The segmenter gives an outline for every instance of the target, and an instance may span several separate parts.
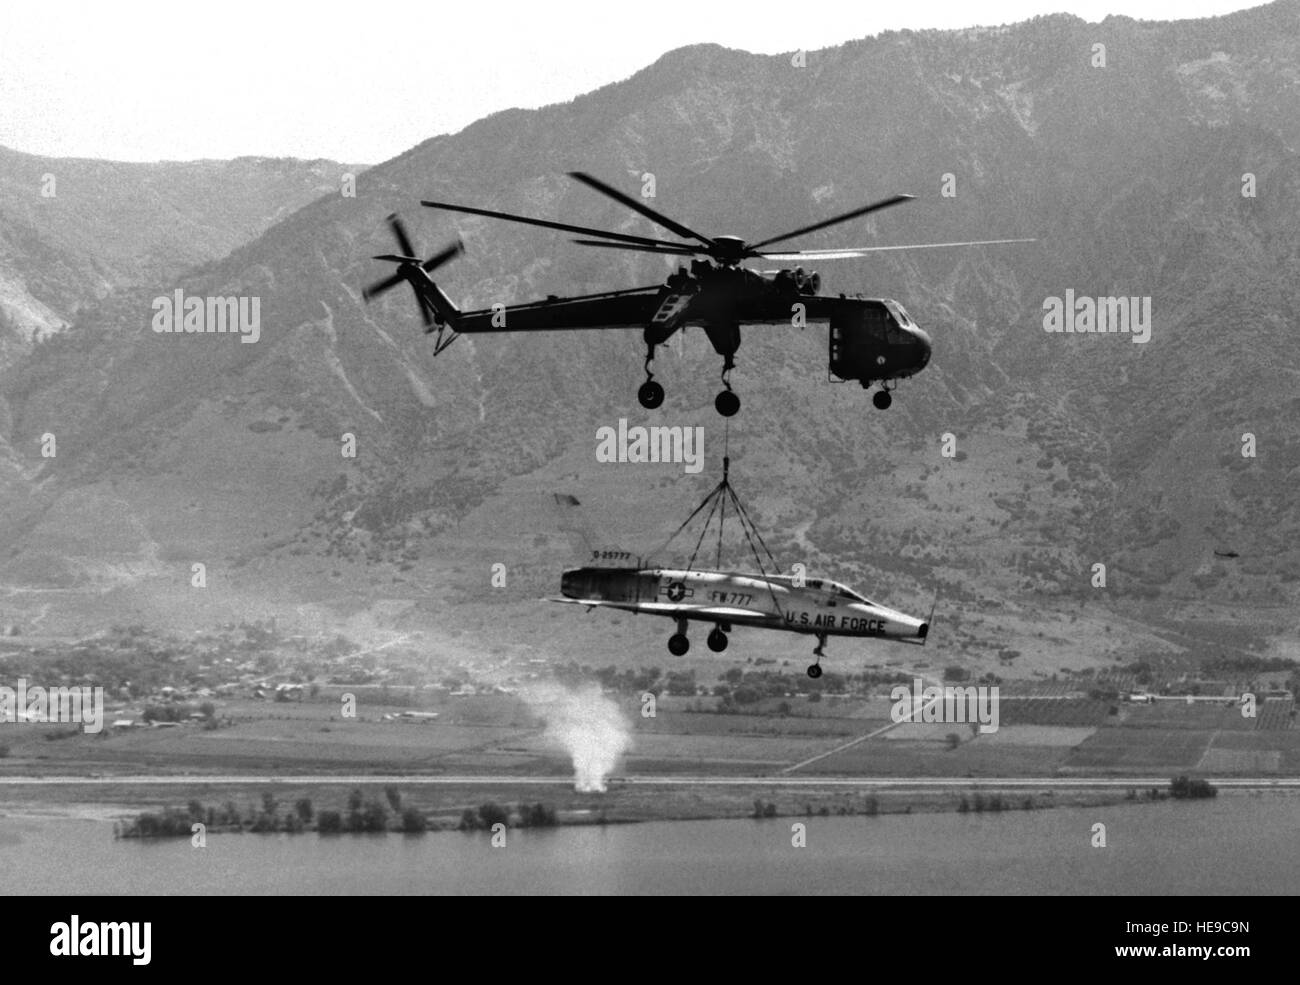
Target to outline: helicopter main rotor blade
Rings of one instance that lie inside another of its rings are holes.
[[[430,201],[422,201],[421,205],[431,208],[477,215],[530,225],[642,245],[659,245],[676,246],[680,244],[633,235],[617,233],[490,210]]]
[[[422,263],[420,265],[424,271],[431,272],[465,251],[463,244],[458,238],[456,241]]]
[[[644,246],[636,244],[627,244],[597,240],[574,239],[572,242],[589,246],[668,255],[682,255],[686,256],[709,253],[704,247],[696,247],[686,244],[679,246]]]
[[[813,260],[818,261],[859,258],[872,253],[892,251],[1011,244],[1037,242],[1032,239],[1012,239],[939,243],[874,246],[838,249],[797,251],[784,253],[770,253],[766,252],[755,254],[765,259],[783,261]]]
[[[617,201],[650,219],[657,224],[685,238],[698,240],[707,246],[713,247],[713,240],[677,222],[650,208],[646,205],[586,173],[574,171],[568,173],[571,177]]]
[[[415,255],[415,250],[407,233],[403,224],[397,214],[393,213],[387,217],[389,225],[392,229],[401,249],[402,254],[409,257]]]
[[[405,273],[400,271],[392,275],[379,281],[374,283],[363,289],[363,298],[367,301],[384,293],[401,282],[405,279]]]
[[[913,195],[899,194],[891,197],[799,229],[754,243],[747,244],[747,251],[756,251],[765,246],[820,230],[904,202],[914,199]]]

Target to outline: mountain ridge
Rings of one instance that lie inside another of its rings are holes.
[[[670,397],[655,417],[634,404],[643,352],[635,332],[465,339],[434,362],[406,291],[366,309],[358,289],[382,273],[367,257],[393,249],[382,217],[399,210],[425,256],[459,233],[470,251],[439,275],[452,300],[469,306],[657,282],[668,270],[654,259],[580,250],[553,234],[418,209],[426,197],[649,234],[654,227],[562,177],[578,166],[637,193],[643,172],[656,174],[656,207],[709,234],[769,235],[893,191],[919,191],[922,199],[861,224],[799,241],[801,247],[1037,235],[1034,246],[900,255],[820,269],[829,290],[877,291],[900,300],[935,339],[935,360],[881,415],[857,388],[824,386],[824,333],[747,330],[735,380],[745,405],[730,434],[737,483],[753,474],[753,507],[777,546],[877,595],[928,600],[936,583],[970,621],[949,646],[986,660],[998,633],[980,608],[1009,605],[1032,640],[1036,606],[1063,622],[1080,605],[1098,622],[1149,605],[1266,612],[1270,634],[1293,640],[1297,627],[1276,608],[1295,601],[1297,516],[1287,487],[1299,462],[1294,218],[1300,205],[1300,6],[1286,1],[1216,19],[1170,24],[1051,16],[996,30],[890,33],[807,54],[807,67],[708,45],[675,50],[622,82],[541,110],[507,110],[421,144],[359,176],[357,199],[321,198],[184,276],[115,292],[0,379],[6,406],[0,428],[26,478],[4,482],[7,584],[87,587],[93,523],[60,553],[49,546],[106,503],[150,532],[130,557],[161,557],[147,577],[184,585],[187,558],[202,555],[228,574],[229,605],[334,593],[411,598],[428,619],[472,627],[487,603],[457,581],[501,559],[538,595],[565,560],[560,538],[528,507],[552,488],[631,507],[606,517],[647,542],[704,493],[725,436],[710,407],[720,361],[694,332],[655,364]],[[705,426],[710,467],[697,479],[661,470],[621,476],[594,463],[594,430],[619,419]],[[152,336],[146,315],[152,294],[177,286],[193,293],[262,296],[263,341]],[[1156,316],[1152,342],[1045,334],[1040,303],[1069,289],[1092,296],[1151,295]],[[567,629],[523,612],[521,588],[508,595],[519,632],[561,646]],[[1097,660],[1152,644],[1142,636],[1102,647]],[[1234,568],[1211,556],[1224,543],[1249,546]],[[1109,596],[1090,587],[1092,564],[1109,566]],[[58,433],[59,457],[41,461],[37,438]],[[965,458],[942,458],[940,437],[951,432]],[[338,455],[343,433],[358,436],[358,460]],[[1237,452],[1245,430],[1260,439],[1255,460]],[[1244,173],[1256,174],[1260,197],[1240,196]],[[1107,68],[1089,67],[1095,43],[1106,44]],[[956,198],[939,194],[945,173],[956,177]],[[110,591],[141,592],[128,578]]]

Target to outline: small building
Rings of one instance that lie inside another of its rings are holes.
[[[434,712],[412,711],[405,711],[400,713],[399,717],[403,720],[413,722],[429,722],[438,718],[440,713]]]

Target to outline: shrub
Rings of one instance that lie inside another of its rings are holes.
[[[480,806],[478,810],[478,819],[481,827],[490,828],[497,823],[508,824],[509,814],[505,808],[493,802],[489,802]]]

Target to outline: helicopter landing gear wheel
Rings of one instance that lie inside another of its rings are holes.
[[[637,400],[640,400],[642,407],[651,411],[663,403],[663,387],[654,382],[654,373],[650,373],[650,364],[654,362],[654,345],[646,341],[646,380],[637,391]]]
[[[637,395],[639,403],[646,409],[655,409],[662,405],[664,398],[664,388],[652,379],[648,379],[639,387]]]
[[[882,389],[873,394],[872,399],[873,405],[880,410],[886,410],[892,405],[892,397],[890,393],[882,388]]]
[[[735,366],[733,356],[735,350],[724,354],[724,365],[720,375],[725,389],[715,397],[715,408],[722,417],[733,417],[740,409],[740,399],[732,390],[730,375]]]
[[[715,408],[720,415],[724,417],[732,417],[739,411],[740,405],[740,398],[732,391],[728,389],[720,392],[715,399]]]
[[[689,650],[689,641],[685,634],[679,632],[670,637],[668,643],[668,649],[673,656],[682,656]]]
[[[707,636],[707,645],[711,651],[719,653],[725,651],[728,645],[728,637],[720,628],[714,628]]]

